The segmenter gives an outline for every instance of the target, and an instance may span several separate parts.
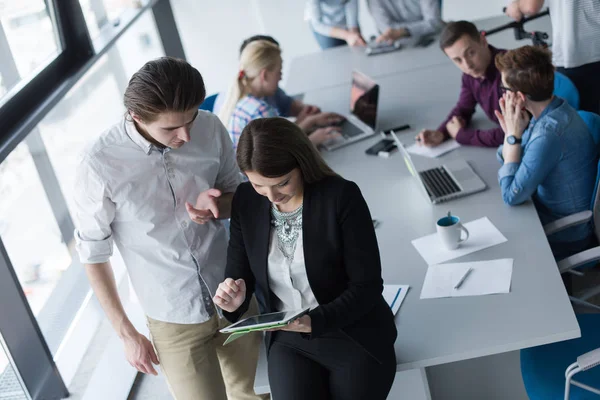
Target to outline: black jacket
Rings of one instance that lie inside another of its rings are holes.
[[[305,185],[303,204],[303,236],[304,254],[308,280],[319,306],[310,312],[312,332],[306,339],[317,338],[327,332],[340,332],[348,336],[378,360],[383,359],[382,354],[389,352],[395,341],[397,334],[392,312],[382,296],[383,285],[379,249],[369,209],[357,185],[340,177],[328,177],[318,182]],[[266,197],[259,195],[249,183],[242,183],[233,197],[226,277],[245,280],[247,289],[246,301],[235,313],[223,313],[227,319],[234,322],[247,310],[250,297],[255,293],[262,313],[275,312],[267,274],[267,264],[270,240],[270,202]],[[271,337],[267,333],[267,349],[271,348]]]

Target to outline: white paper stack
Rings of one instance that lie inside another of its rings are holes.
[[[410,153],[430,158],[436,158],[453,150],[462,146],[459,143],[451,139],[452,140],[447,140],[435,147],[431,147],[420,145],[416,143],[406,148],[406,150]]]
[[[449,297],[475,296],[506,293],[510,292],[513,264],[513,259],[500,259],[486,261],[463,263],[454,263],[435,265],[429,266],[421,292],[420,298],[425,299]],[[457,290],[454,288],[465,274],[470,267],[472,270]]]

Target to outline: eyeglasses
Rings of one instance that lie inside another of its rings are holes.
[[[506,87],[502,85],[500,85],[500,89],[502,93],[503,94],[507,92],[508,91],[512,92],[516,92],[516,91],[510,88]]]

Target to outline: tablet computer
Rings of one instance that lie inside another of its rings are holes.
[[[246,318],[219,331],[225,333],[229,333],[259,330],[263,330],[281,327],[286,325],[291,322],[308,313],[310,308],[299,310],[278,312],[258,315]]]

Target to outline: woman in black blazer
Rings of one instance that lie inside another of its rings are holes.
[[[397,334],[392,312],[382,296],[383,286],[379,251],[371,216],[366,203],[357,185],[338,176],[329,168],[303,132],[294,124],[283,118],[263,118],[249,122],[238,141],[237,162],[249,181],[240,185],[233,197],[226,279],[219,287],[214,297],[215,304],[224,310],[225,317],[234,323],[246,311],[252,294],[256,294],[262,313],[266,313],[310,307],[311,311],[283,329],[266,333],[270,387],[275,400],[306,399],[386,399],[394,379],[396,367],[394,344]]]

